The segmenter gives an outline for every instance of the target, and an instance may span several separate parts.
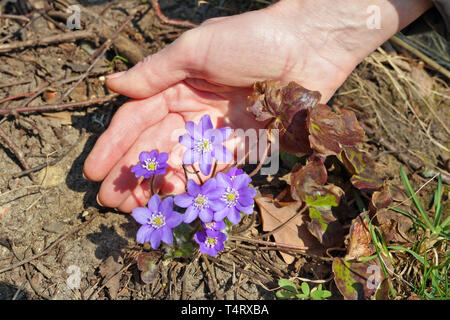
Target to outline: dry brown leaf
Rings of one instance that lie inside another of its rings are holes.
[[[62,125],[72,125],[72,115],[70,112],[66,111],[61,111],[63,112],[42,113],[45,117],[58,120],[61,124]]]
[[[115,262],[113,256],[109,256],[99,267],[99,272],[103,279],[102,284],[105,284],[112,299],[117,299],[118,293],[120,287],[120,283],[122,264]]]
[[[307,229],[305,220],[306,216],[303,213],[292,220],[279,230],[273,234],[276,242],[286,244],[298,246],[305,246],[309,248],[306,252],[318,255],[324,253],[324,248],[312,234]],[[280,207],[274,204],[272,199],[268,197],[260,197],[255,199],[256,204],[259,206],[261,214],[263,230],[269,232],[278,227],[295,215],[301,204],[298,202],[288,206]],[[289,264],[294,261],[294,256],[284,252],[280,252],[285,262]]]

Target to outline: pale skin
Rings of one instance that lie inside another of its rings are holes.
[[[129,170],[138,160],[139,152],[156,149],[160,152],[168,152],[170,157],[178,159],[180,151],[178,141],[173,138],[172,132],[183,133],[186,121],[198,121],[205,113],[210,115],[214,125],[245,129],[261,127],[246,110],[246,101],[254,82],[273,78],[284,82],[295,81],[308,89],[320,91],[322,95],[322,102],[326,103],[360,61],[399,30],[408,25],[433,5],[429,0],[283,0],[265,9],[233,16],[208,20],[198,27],[186,32],[173,43],[160,52],[148,57],[125,73],[110,75],[106,83],[110,90],[132,98],[117,111],[108,128],[99,138],[84,164],[84,176],[89,180],[102,182],[97,199],[100,205],[116,208],[123,212],[131,212],[135,207],[145,206],[151,195],[148,183],[135,178]],[[185,187],[185,177],[179,162],[170,161],[166,175],[157,179],[162,193],[182,193]],[[381,29],[368,29],[366,22],[369,16],[367,9],[371,4],[380,8]]]

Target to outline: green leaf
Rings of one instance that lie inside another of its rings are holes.
[[[441,206],[442,188],[442,182],[441,175],[439,175],[438,178],[438,186],[434,194],[434,203],[435,213],[434,226],[437,227],[440,223],[442,212],[443,207]]]
[[[293,293],[298,293],[298,291],[294,283],[287,279],[280,279],[278,282],[279,287],[280,287],[285,290],[287,290]]]
[[[303,282],[301,286],[301,287],[303,294],[306,294],[304,295],[309,296],[310,292],[310,290],[309,286],[307,282]]]
[[[298,294],[295,296],[299,299],[309,299],[309,295],[303,294]]]
[[[280,299],[288,299],[294,296],[295,294],[289,291],[281,290],[280,290],[276,292],[276,296]]]

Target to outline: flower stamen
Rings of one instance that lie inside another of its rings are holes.
[[[145,160],[144,164],[142,164],[142,167],[150,171],[154,171],[158,169],[159,164],[156,160],[155,158],[151,158],[153,159],[149,159]]]
[[[205,241],[205,245],[210,248],[215,247],[216,243],[217,245],[218,239],[217,237],[207,237]]]
[[[158,229],[164,226],[166,223],[164,215],[160,212],[157,213],[152,215],[148,222],[153,228]]]
[[[204,196],[206,195],[198,194],[194,200],[194,205],[197,209],[201,209],[208,208],[209,206],[208,201],[208,197]]]
[[[228,208],[236,205],[237,201],[239,198],[239,192],[234,189],[228,186],[224,194],[222,195],[221,200],[225,202]]]

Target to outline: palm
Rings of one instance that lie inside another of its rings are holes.
[[[166,175],[158,180],[157,184],[161,187],[161,193],[178,193],[184,191],[185,177],[180,160],[184,149],[178,142],[178,137],[185,132],[185,122],[190,121],[198,121],[203,114],[208,114],[217,127],[229,126],[233,128],[254,128],[259,126],[245,110],[247,91],[238,89],[224,94],[219,94],[197,90],[182,82],[148,99],[132,101],[122,107],[114,117],[108,130],[103,134],[86,162],[92,172],[101,177],[105,177],[99,192],[99,198],[103,204],[117,208],[124,212],[129,212],[135,207],[144,205],[150,196],[149,182],[136,179],[130,169],[138,160],[138,156],[141,151],[148,151],[156,149],[160,152],[169,152],[169,165]]]
[[[240,15],[213,20],[187,32],[171,45],[137,65],[124,75],[108,80],[107,84],[110,89],[135,99],[119,109],[106,132],[100,137],[85,163],[84,172],[89,179],[103,182],[99,192],[99,200],[104,205],[128,212],[137,206],[145,205],[150,196],[149,184],[136,179],[130,169],[138,160],[139,152],[154,150],[169,153],[169,167],[165,176],[158,182],[163,193],[178,193],[184,190],[185,177],[179,160],[183,149],[178,142],[178,136],[183,135],[186,121],[197,121],[205,114],[209,114],[216,127],[228,126],[245,130],[260,126],[245,109],[246,100],[255,81],[267,79],[295,80],[309,89],[319,90],[326,102],[352,69],[344,70],[316,53],[325,54],[320,42],[313,44],[318,37],[310,36],[307,42],[296,33],[290,31],[291,25],[281,26],[279,15],[272,16],[261,10]],[[344,60],[336,51],[332,54],[338,61]]]

